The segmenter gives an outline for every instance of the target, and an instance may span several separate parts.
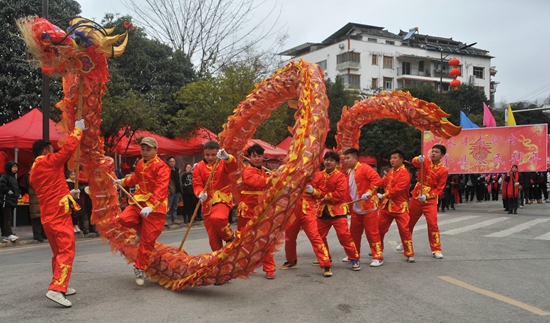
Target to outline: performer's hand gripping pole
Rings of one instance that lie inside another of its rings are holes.
[[[141,209],[143,209],[143,208],[134,198],[127,190],[126,191],[122,185],[117,185],[117,187],[121,189],[128,197],[129,198]],[[108,176],[114,181],[116,180],[111,174],[107,173]]]

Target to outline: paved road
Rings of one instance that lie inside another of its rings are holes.
[[[377,269],[368,267],[367,250],[362,251],[365,258],[360,272],[351,271],[349,264],[338,261],[345,256],[332,230],[329,242],[334,259],[334,277],[324,279],[321,269],[310,264],[315,259],[304,233],[299,236],[299,268],[291,270],[277,270],[277,279],[270,281],[265,279],[261,271],[247,280],[236,280],[222,286],[188,288],[181,292],[168,291],[149,281],[141,289],[134,284],[132,265],[127,265],[121,256],[111,254],[108,245],[101,244],[100,239],[86,239],[77,241],[77,251],[71,285],[77,289],[77,294],[68,298],[74,303],[71,309],[60,308],[44,296],[49,282],[51,253],[47,244],[36,244],[0,249],[0,289],[3,295],[0,299],[0,322],[65,322],[69,321],[92,322],[177,322],[407,322],[550,322],[550,204],[530,205],[520,210],[518,215],[509,215],[502,211],[501,202],[459,204],[456,211],[440,213],[444,260],[431,258],[424,222],[420,222],[413,236],[417,262],[413,264],[406,263],[402,254],[392,251],[399,236],[394,225],[386,236],[385,264]],[[204,227],[193,228],[184,248],[192,255],[209,251]],[[164,244],[178,245],[185,231],[181,230],[164,231],[159,240]],[[278,265],[284,261],[283,251],[275,254]]]

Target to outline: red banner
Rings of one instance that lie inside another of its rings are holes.
[[[447,149],[447,155],[441,160],[448,169],[450,174],[477,173],[501,173],[509,171],[512,165],[517,165],[520,172],[543,171],[547,169],[548,144],[547,123],[539,125],[526,125],[518,126],[463,129],[458,136],[448,139],[442,139],[429,132],[424,132],[424,154],[428,155],[431,148],[436,144],[444,144]]]

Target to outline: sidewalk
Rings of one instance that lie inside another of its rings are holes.
[[[39,242],[33,239],[32,226],[30,225],[21,226],[13,227],[12,229],[15,235],[19,236],[19,240],[15,242],[0,242],[0,249],[6,247],[15,247],[25,245],[35,244],[39,245],[47,242],[47,239],[43,242]],[[76,240],[89,239],[94,238],[98,238],[100,234],[94,233],[89,233],[85,235],[81,232],[75,234]],[[183,228],[187,228],[187,225],[183,224],[178,225],[172,225],[164,227],[163,231],[168,230],[177,230]],[[193,224],[193,227],[197,226],[198,227],[203,226],[203,221],[198,221]],[[178,219],[182,220],[183,217],[179,214]]]

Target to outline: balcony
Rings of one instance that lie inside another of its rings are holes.
[[[360,62],[350,61],[346,61],[348,62],[344,62],[337,64],[336,69],[339,71],[348,69],[352,69],[357,70],[361,69],[361,65]]]
[[[490,74],[491,76],[495,76],[496,75],[498,71],[497,72],[496,66],[491,66],[490,69]]]

